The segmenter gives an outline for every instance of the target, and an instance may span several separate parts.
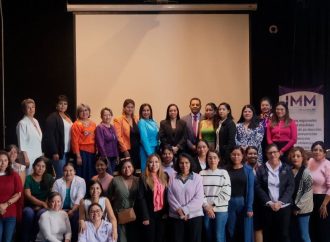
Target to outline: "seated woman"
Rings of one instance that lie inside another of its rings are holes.
[[[78,176],[77,177],[73,163],[66,163],[63,168],[63,177],[56,180],[51,191],[60,193],[62,203],[61,208],[66,211],[69,218],[72,230],[72,240],[75,241],[77,240],[78,229],[79,209],[80,200],[85,196],[86,192],[86,185],[85,180]]]
[[[88,208],[88,212],[90,219],[90,221],[86,221],[86,228],[80,235],[79,233],[79,238],[78,242],[112,242],[117,241],[113,239],[114,235],[113,234],[116,230],[111,223],[108,222],[102,219],[103,210],[100,204],[96,203],[92,203]]]
[[[34,239],[38,231],[38,225],[37,223],[42,213],[44,213],[48,207],[46,200],[50,192],[53,183],[53,179],[51,175],[46,172],[46,167],[48,159],[44,157],[39,157],[34,161],[33,165],[33,171],[32,175],[27,176],[24,187],[25,203],[25,207],[23,210],[23,214],[21,240],[23,242],[27,242]]]
[[[96,169],[97,175],[93,176],[92,179],[93,180],[98,181],[102,184],[102,188],[105,193],[107,192],[111,181],[112,181],[113,177],[112,175],[111,175],[107,172],[108,168],[108,159],[105,157],[99,157],[97,160],[95,165]]]
[[[89,183],[87,192],[85,198],[80,201],[79,210],[79,221],[80,229],[81,231],[85,231],[86,227],[86,222],[89,218],[89,216],[88,209],[91,204],[96,203],[100,205],[102,209],[103,213],[100,215],[111,222],[113,230],[112,234],[112,238],[115,242],[117,239],[117,221],[115,216],[111,205],[109,199],[103,196],[103,191],[102,186],[100,182],[91,180]]]
[[[63,237],[65,242],[71,242],[71,228],[69,220],[68,215],[65,211],[61,210],[62,204],[62,200],[60,194],[57,192],[51,192],[47,199],[48,203],[49,210],[43,213],[40,218],[39,222],[39,226],[40,230],[37,236],[36,242],[58,242],[63,241]]]

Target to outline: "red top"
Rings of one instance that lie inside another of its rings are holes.
[[[14,172],[10,175],[6,175],[0,176],[0,184],[1,188],[0,191],[0,203],[5,203],[16,193],[21,192],[22,194],[23,189],[21,180],[19,176],[16,172]],[[4,215],[0,215],[0,218],[17,217],[18,213],[19,201],[16,202],[8,206]]]
[[[296,122],[293,120],[286,126],[284,121],[281,120],[276,126],[272,127],[271,124],[271,120],[268,121],[267,130],[267,140],[268,144],[272,144],[274,142],[288,142],[280,151],[284,153],[296,144],[297,140],[297,129]]]

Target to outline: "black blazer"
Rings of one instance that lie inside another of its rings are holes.
[[[230,160],[230,150],[236,145],[235,141],[236,129],[236,125],[232,119],[228,118],[222,123],[218,136],[219,138],[219,152],[222,159],[224,159],[226,165]]]
[[[283,202],[284,203],[292,203],[292,197],[294,190],[295,185],[294,178],[292,171],[290,167],[284,163],[283,162],[279,172],[280,185],[279,190],[279,201]],[[269,198],[268,179],[268,169],[265,163],[263,163],[257,170],[256,176],[255,189],[255,190],[257,197],[264,206],[268,201],[271,201],[270,196]]]
[[[47,117],[46,122],[45,129],[43,133],[43,137],[42,142],[43,150],[46,156],[47,157],[51,159],[54,154],[58,154],[60,159],[62,159],[64,154],[64,124],[62,118],[58,113],[59,112],[54,112]]]
[[[154,215],[153,193],[153,192],[150,188],[147,184],[146,185],[145,179],[143,174],[142,176],[139,180],[139,190],[137,199],[139,211],[139,213],[141,221],[148,220],[152,219]],[[164,215],[168,213],[167,188],[167,186],[164,191],[164,204],[163,209],[156,213],[160,213]]]
[[[185,121],[180,119],[176,121],[176,129],[172,129],[170,120],[164,120],[160,122],[159,137],[160,137],[161,145],[165,145],[178,146],[180,150],[184,150],[186,146],[187,140],[187,128],[186,123]]]

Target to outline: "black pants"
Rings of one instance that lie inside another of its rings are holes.
[[[201,242],[201,235],[203,222],[203,218],[204,217],[201,216],[190,219],[186,221],[180,219],[176,219],[172,218],[170,220],[172,224],[172,230],[173,236],[172,241],[175,242]]]
[[[165,236],[166,220],[161,217],[163,217],[163,213],[157,213],[157,212],[153,214],[152,218],[149,219],[149,225],[142,225],[143,231],[144,242],[164,242],[165,240]]]
[[[263,232],[264,238],[264,242],[290,242],[289,230],[291,213],[291,208],[292,207],[288,206],[284,208],[281,208],[279,211],[275,212],[269,207],[264,207],[264,219],[263,217],[264,224],[264,228]]]
[[[322,203],[326,195],[322,194],[314,194],[313,198],[314,206],[313,211],[310,218],[310,234],[312,242],[330,242],[330,235],[329,231],[330,227],[330,206],[329,204],[327,205],[328,217],[324,219],[321,218],[319,210]]]

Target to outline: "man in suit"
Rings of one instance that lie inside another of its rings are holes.
[[[185,121],[187,125],[187,143],[188,151],[193,155],[197,154],[196,153],[196,146],[198,139],[198,132],[199,122],[202,120],[203,116],[200,112],[201,108],[201,100],[196,97],[192,97],[190,101],[189,107],[191,111],[192,112],[181,118]]]

